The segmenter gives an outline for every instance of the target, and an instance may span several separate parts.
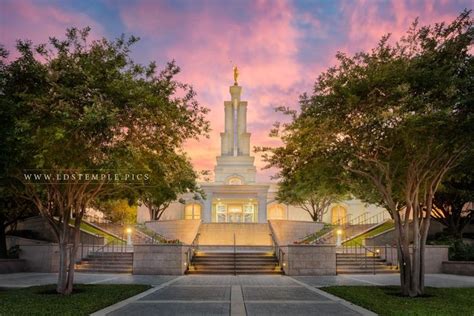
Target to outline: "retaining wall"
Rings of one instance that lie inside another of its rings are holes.
[[[199,229],[200,223],[201,225],[201,220],[167,220],[161,221],[151,221],[145,222],[145,226],[150,229],[154,231],[168,239],[175,240],[173,239],[178,239],[185,244],[191,244],[193,241]]]
[[[25,260],[19,259],[0,259],[0,274],[14,273],[27,271],[26,270],[26,264]]]
[[[147,274],[170,275],[183,275],[186,270],[186,252],[189,246],[179,245],[164,244],[162,245],[134,245],[133,266],[133,274]]]
[[[425,252],[425,273],[442,273],[442,264],[444,261],[448,261],[448,252],[449,246],[439,245],[426,245]],[[396,247],[388,247],[382,246],[379,248],[380,252],[380,256],[395,265],[398,261],[398,255]],[[409,248],[412,249],[412,247]]]
[[[283,269],[286,274],[291,276],[306,275],[336,275],[336,246],[334,245],[320,244],[322,245],[291,245],[280,247],[284,252]]]
[[[269,220],[269,223],[274,234],[277,242],[280,245],[288,245],[293,244],[294,241],[297,241],[309,235],[319,231],[324,227],[324,223],[314,222],[293,221],[287,220]]]
[[[474,261],[443,261],[442,264],[442,273],[462,275],[473,276],[474,276]]]

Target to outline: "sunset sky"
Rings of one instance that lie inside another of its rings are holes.
[[[232,83],[232,67],[235,63],[240,69],[239,83],[243,88],[243,99],[248,101],[248,129],[252,134],[251,145],[277,145],[277,141],[269,138],[268,134],[273,122],[280,118],[274,111],[275,106],[283,105],[297,108],[298,95],[311,91],[313,84],[319,73],[335,63],[335,55],[337,51],[352,53],[374,47],[382,35],[391,32],[396,40],[403,34],[415,18],[419,17],[421,24],[453,20],[464,8],[473,8],[470,0],[439,0],[425,1],[403,0],[381,1],[216,1],[115,1],[111,0],[45,1],[0,0],[0,42],[11,51],[17,39],[30,39],[35,43],[45,42],[49,36],[62,36],[66,28],[72,26],[82,27],[91,26],[94,38],[104,36],[111,39],[123,34],[140,36],[141,40],[134,48],[133,57],[144,64],[155,59],[161,69],[166,62],[174,59],[182,69],[179,79],[194,86],[200,103],[211,109],[209,116],[212,128],[209,139],[189,142],[185,147],[197,170],[213,168],[220,147],[219,134],[223,129],[224,110],[222,101],[230,99],[228,88]],[[260,171],[263,163],[257,155],[258,180],[269,181],[272,170]]]

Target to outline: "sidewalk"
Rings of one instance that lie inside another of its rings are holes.
[[[136,283],[153,285],[152,289],[99,311],[95,315],[208,315],[315,315],[375,315],[369,311],[322,291],[319,287],[335,285],[364,285],[368,286],[399,285],[399,276],[395,274],[361,275],[317,276],[294,277],[269,275],[211,276],[196,275],[192,276],[167,276],[145,275],[76,273],[76,283],[97,284],[127,284]],[[17,273],[0,275],[0,287],[23,287],[56,283],[57,273]],[[474,287],[474,277],[443,274],[428,274],[425,281],[426,286],[441,287]]]
[[[324,292],[316,288],[287,276],[252,276],[242,275],[240,276],[182,276],[161,285],[157,287],[92,314],[93,316],[112,315],[242,315],[311,315],[316,314],[321,315],[375,315],[374,313]]]

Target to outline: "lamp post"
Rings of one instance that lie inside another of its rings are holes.
[[[342,242],[342,231],[341,229],[337,229],[336,234],[337,232],[337,239],[336,244],[337,246],[341,246]]]
[[[127,239],[127,245],[132,245],[131,235],[132,231],[132,228],[128,227],[127,229],[126,227]]]

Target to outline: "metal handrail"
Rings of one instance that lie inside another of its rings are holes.
[[[186,252],[187,258],[187,265],[186,270],[189,270],[191,266],[193,257],[194,257],[195,253],[198,249],[199,245],[199,239],[200,233],[197,233],[194,239],[191,244],[188,248]]]
[[[269,234],[272,240],[273,250],[274,253],[277,258],[279,267],[283,270],[283,265],[285,252],[283,251],[277,242],[274,234]]]
[[[234,275],[236,275],[236,239],[235,232],[233,236],[234,238],[233,242],[234,260]]]
[[[370,217],[359,223],[359,225],[366,224],[372,224],[372,219],[376,218],[375,219],[377,220],[373,223],[375,224],[384,222],[384,221],[389,219],[390,218],[386,218],[386,215],[390,216],[389,215],[387,211],[382,211]],[[381,219],[381,221],[378,220]]]
[[[380,255],[379,251],[374,251],[370,249],[364,245],[355,241],[352,242],[356,245],[352,246],[342,246],[343,252],[344,253],[350,249],[356,250],[355,251],[355,258],[358,265],[363,266],[366,268],[368,267],[367,260],[369,256],[367,254],[371,253],[374,260],[372,260],[372,264],[373,274],[376,274],[375,263],[375,257]],[[360,262],[359,259],[358,254],[364,254],[363,262]]]

